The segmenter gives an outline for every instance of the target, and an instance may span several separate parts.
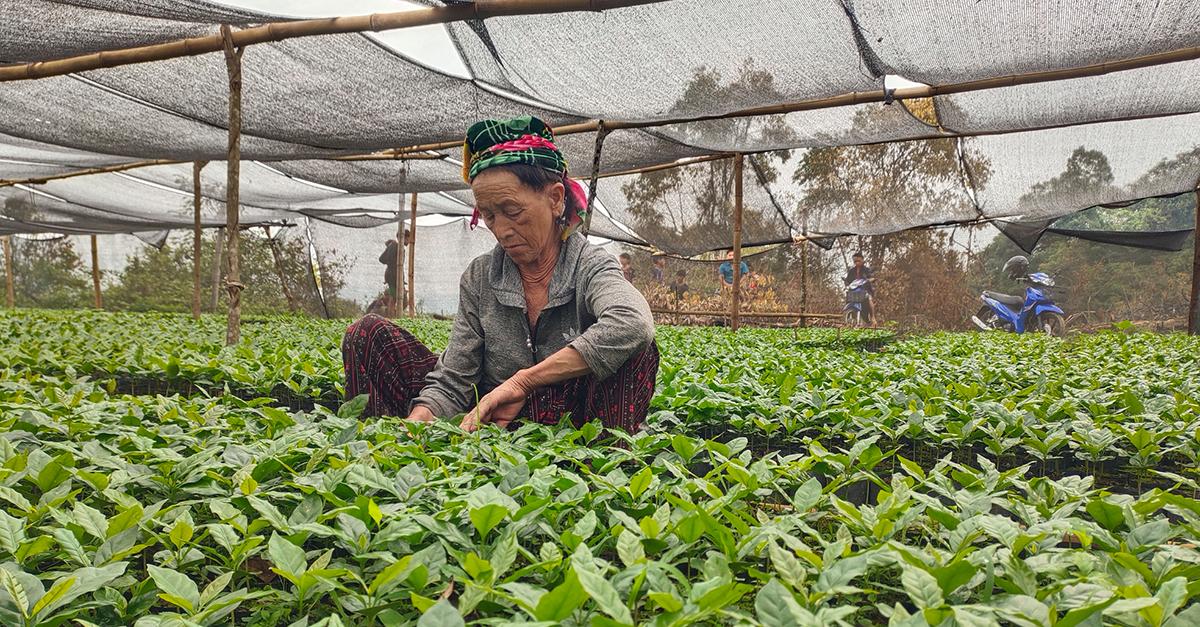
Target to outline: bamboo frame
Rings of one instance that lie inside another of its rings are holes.
[[[743,217],[743,179],[744,157],[740,152],[734,158],[733,164],[734,190],[733,258],[733,279],[731,301],[731,329],[736,332],[740,326],[741,282],[741,252]]]
[[[201,312],[201,275],[202,253],[202,235],[201,212],[202,205],[201,188],[201,171],[207,162],[203,161],[194,161],[193,166],[193,204],[194,214],[193,237],[193,279],[192,312],[194,320],[199,320]]]
[[[459,21],[488,19],[492,17],[590,11],[594,12],[660,2],[665,0],[491,0],[399,12],[378,13],[369,15],[276,22],[232,32],[230,37],[226,37],[224,26],[220,34],[185,39],[158,44],[106,51],[53,60],[0,67],[0,82],[42,78],[105,68],[218,52],[229,46],[241,48],[251,45],[301,37],[347,33],[374,32]]]
[[[410,316],[416,316],[415,303],[415,249],[417,221],[418,194],[412,193],[411,198],[410,222],[408,246],[408,271],[407,308]]]
[[[387,313],[388,317],[394,318],[399,317],[404,310],[407,302],[407,287],[404,280],[405,273],[404,268],[404,261],[405,257],[404,250],[407,243],[407,239],[404,227],[403,209],[405,196],[401,194],[398,201],[397,212],[397,227],[395,240],[396,244],[393,274],[395,289]]]
[[[97,236],[91,233],[90,238],[91,266],[91,270],[94,298],[94,307],[102,310],[103,306],[100,283],[100,277]]]
[[[225,263],[224,246],[224,227],[218,227],[214,245],[214,256],[211,280],[210,311],[215,312],[219,305],[219,301],[220,287]]]
[[[11,247],[11,236],[6,235],[1,238],[5,262],[6,303],[7,308],[11,309],[15,308],[15,299],[14,278],[13,259]]]
[[[738,317],[745,318],[777,318],[781,319],[806,318],[840,319],[842,314],[830,313],[786,312],[742,312]],[[704,310],[677,310],[658,308],[651,308],[652,314],[730,318],[730,312],[726,311]]]
[[[244,48],[235,48],[232,30],[224,24],[222,30],[229,88],[228,141],[226,199],[229,272],[225,282],[229,297],[229,308],[226,333],[226,345],[235,345],[240,339],[240,294],[244,286],[240,283],[239,218],[241,107],[242,85],[242,74],[241,61]]]
[[[184,161],[166,160],[144,160],[139,161],[80,170],[57,175],[22,179],[0,180],[0,187],[6,187],[18,185],[30,185],[43,184],[51,181],[67,179],[86,175],[121,172],[129,170],[158,165],[171,165],[185,163]]]

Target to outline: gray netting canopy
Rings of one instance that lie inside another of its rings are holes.
[[[1047,82],[1009,81],[963,91],[956,84],[1192,51],[1200,45],[1200,2],[1042,0],[1020,3],[885,2],[881,0],[671,0],[592,13],[518,15],[447,23],[446,32],[469,77],[454,75],[413,59],[384,36],[360,33],[325,34],[250,45],[242,57],[241,220],[244,225],[319,223],[322,229],[382,228],[410,215],[409,194],[419,194],[417,214],[470,215],[472,203],[453,142],[474,119],[532,114],[579,132],[559,136],[574,177],[590,177],[598,146],[595,119],[609,124],[600,155],[593,234],[685,256],[732,246],[733,159],[644,171],[655,166],[745,153],[743,243],[764,244],[843,234],[883,234],[921,226],[995,220],[1035,224],[1091,207],[1195,190],[1200,179],[1200,63],[1189,53],[1119,71],[1082,72]],[[225,224],[228,89],[224,54],[211,53],[0,83],[0,232],[125,233],[192,227],[192,160],[210,161],[201,172],[202,227]],[[222,23],[240,29],[296,19],[254,10],[266,2],[188,0],[0,0],[0,66],[216,35]],[[929,97],[890,103],[828,99],[894,88],[897,76],[932,86]],[[135,164],[157,162],[128,170],[54,179],[85,170]]]

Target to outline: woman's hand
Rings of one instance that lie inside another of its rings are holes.
[[[430,409],[424,405],[415,405],[406,420],[422,422],[432,422],[436,420],[436,418]]]
[[[525,380],[519,371],[518,373],[479,399],[478,404],[465,416],[460,425],[463,430],[470,432],[476,430],[480,425],[491,422],[504,429],[515,418],[525,402],[528,395],[532,388]]]

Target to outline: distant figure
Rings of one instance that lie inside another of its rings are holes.
[[[632,266],[632,257],[627,253],[621,253],[619,256],[620,268],[626,280],[632,283],[634,279],[635,272]]]
[[[844,285],[848,286],[856,280],[863,279],[867,281],[865,289],[868,296],[867,309],[867,319],[873,321],[874,319],[874,305],[873,298],[874,294],[873,271],[870,267],[865,265],[863,253],[859,252],[855,252],[852,257],[853,265],[847,271],[846,275],[843,280]]]
[[[729,251],[726,256],[726,261],[719,266],[718,272],[721,283],[723,289],[732,289],[734,280],[734,271],[732,261],[734,257],[733,251]],[[744,260],[740,262],[740,273],[744,278],[749,272],[749,267]]]
[[[678,270],[674,279],[669,285],[669,287],[674,294],[676,300],[682,300],[689,288],[688,284],[686,282],[686,272],[683,270]]]
[[[654,257],[654,261],[651,271],[651,276],[653,281],[658,284],[664,284],[666,281],[666,260],[665,256],[659,255]]]
[[[387,286],[385,294],[371,303],[367,308],[367,313],[384,316],[396,314],[394,308],[398,301],[397,278],[397,248],[398,244],[395,238],[387,241],[385,249],[379,258],[379,262],[385,265],[385,272],[384,281]],[[403,234],[406,239],[408,235],[407,229]]]

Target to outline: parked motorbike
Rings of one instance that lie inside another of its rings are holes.
[[[1004,266],[1008,275],[1026,286],[1024,298],[985,290],[980,297],[983,304],[978,313],[970,319],[982,330],[1004,330],[1017,333],[1038,332],[1057,337],[1065,336],[1066,328],[1063,310],[1054,303],[1047,290],[1054,287],[1054,280],[1044,272],[1028,274],[1028,261],[1023,257],[1014,257]]]
[[[846,301],[844,309],[844,319],[847,324],[853,326],[864,326],[869,322],[868,305],[870,298],[868,291],[868,279],[856,279],[847,286]]]

